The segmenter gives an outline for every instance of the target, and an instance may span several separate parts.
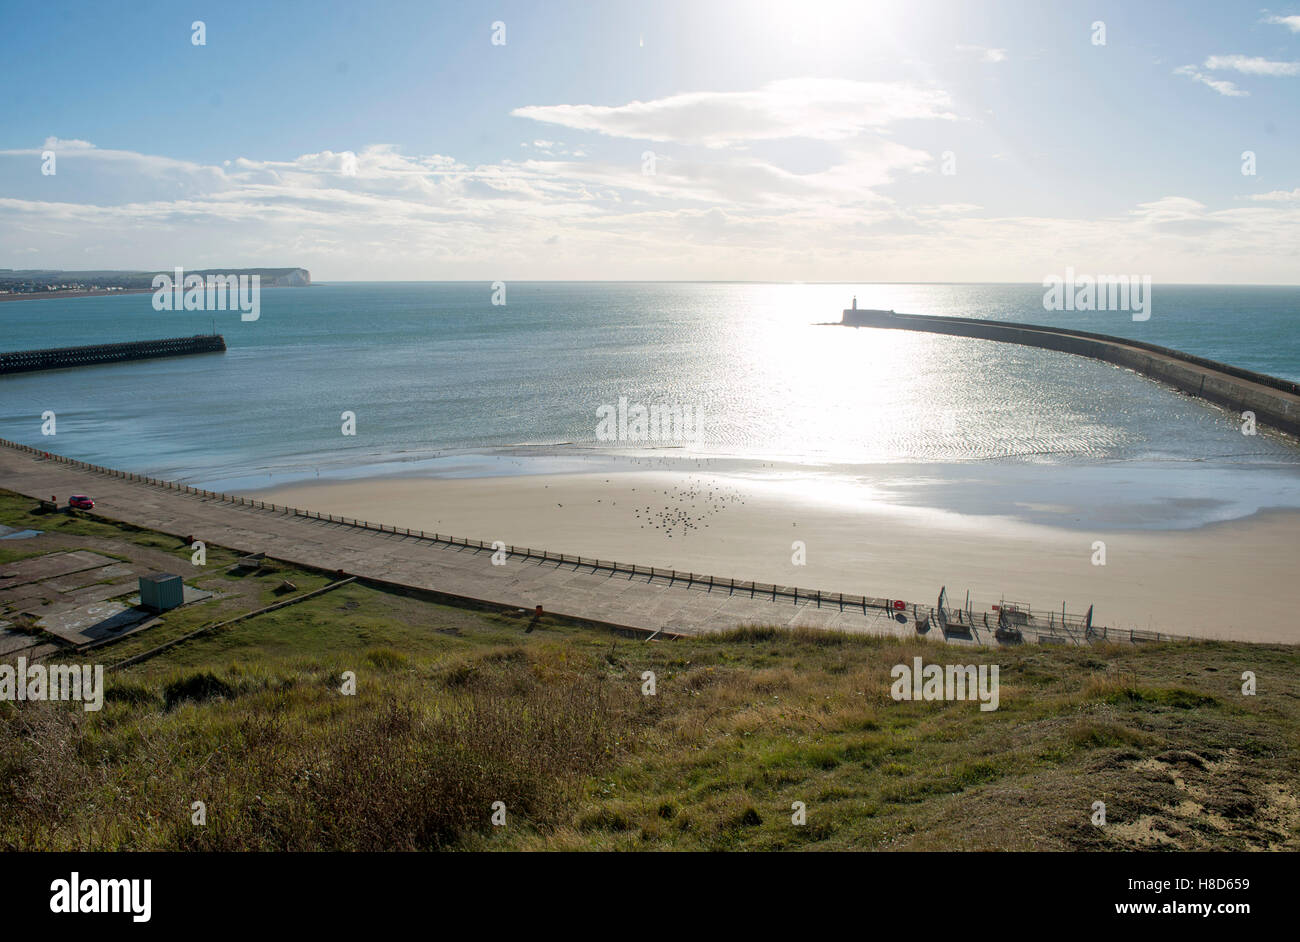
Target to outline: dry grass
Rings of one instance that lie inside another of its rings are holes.
[[[60,705],[31,704],[4,710],[0,724],[0,845],[8,849],[411,850],[450,847],[463,833],[486,825],[494,802],[504,802],[509,820],[551,823],[578,797],[581,778],[617,756],[628,707],[606,682],[573,676],[543,686],[523,660],[490,662],[471,682],[439,687],[407,677],[366,673],[356,697],[344,697],[335,690],[336,678],[313,674],[280,675],[238,670],[188,672],[169,679],[157,691],[138,684],[116,685],[112,704],[94,719]],[[206,804],[208,825],[192,826],[190,808],[196,800]]]

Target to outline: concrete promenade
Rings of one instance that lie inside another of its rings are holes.
[[[753,624],[915,637],[916,629],[909,603],[905,623],[899,623],[891,612],[868,605],[843,605],[827,592],[818,605],[817,598],[763,595],[716,580],[712,586],[686,574],[638,567],[638,572],[595,567],[593,559],[578,564],[575,557],[541,559],[512,554],[503,566],[491,565],[492,550],[398,532],[383,532],[340,522],[260,507],[178,487],[146,483],[114,472],[89,470],[76,463],[42,457],[7,443],[0,445],[0,487],[40,500],[86,492],[94,497],[98,516],[250,553],[263,552],[276,559],[442,593],[468,600],[530,610],[539,603],[550,614],[652,632],[695,634]],[[967,636],[949,638],[963,644],[995,644],[992,633],[980,627]],[[943,637],[936,623],[928,636]]]

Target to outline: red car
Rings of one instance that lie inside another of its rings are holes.
[[[74,495],[69,498],[69,506],[78,509],[89,510],[94,508],[94,502],[89,496],[83,495]]]

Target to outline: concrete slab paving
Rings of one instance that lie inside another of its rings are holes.
[[[78,604],[95,601],[101,601],[122,596],[134,592],[138,592],[138,582],[121,582],[101,585],[89,585],[66,594],[67,598]]]
[[[19,655],[30,656],[30,652],[41,643],[40,640],[20,632],[9,630],[0,631],[0,658],[10,659]]]
[[[16,609],[32,603],[39,604],[44,601],[51,601],[54,596],[44,594],[39,588],[31,585],[24,585],[0,592],[0,605]]]
[[[157,619],[153,613],[113,601],[106,601],[87,604],[71,610],[43,616],[37,623],[37,627],[72,645],[79,645],[126,633],[131,629],[138,628]]]
[[[99,568],[118,562],[105,556],[85,550],[69,551],[16,561],[0,567],[0,590],[30,583],[38,582],[80,571]]]
[[[59,593],[68,593],[76,589],[111,579],[116,579],[134,574],[131,567],[120,563],[116,564],[83,570],[43,581],[38,584],[43,588],[47,588]]]

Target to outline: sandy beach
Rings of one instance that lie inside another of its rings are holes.
[[[881,501],[859,486],[812,478],[768,479],[665,471],[534,475],[469,479],[387,478],[301,484],[258,492],[269,501],[377,522],[554,551],[810,588],[933,602],[945,584],[952,604],[963,604],[968,590],[976,613],[1003,599],[1029,603],[1034,610],[1082,613],[1093,603],[1096,624],[1216,638],[1298,643],[1300,631],[1293,618],[1300,599],[1294,576],[1300,563],[1300,512],[1263,512],[1241,519],[1181,530],[1069,529],[996,516],[978,516]],[[1105,565],[1095,565],[1097,542],[1105,543]],[[805,563],[796,562],[801,542]]]

